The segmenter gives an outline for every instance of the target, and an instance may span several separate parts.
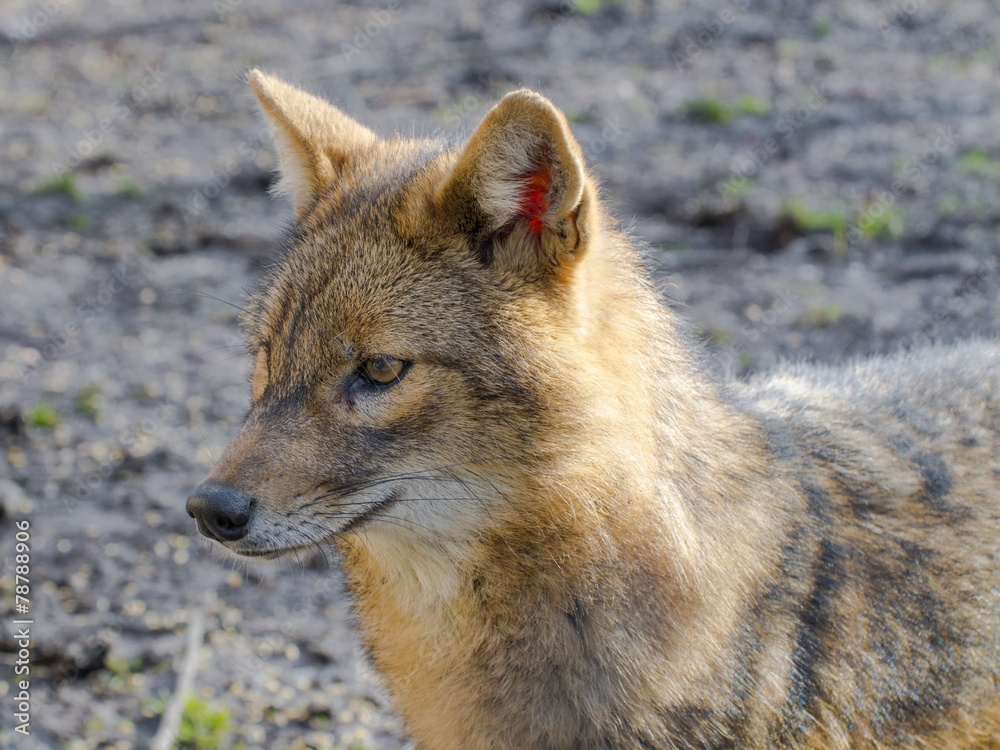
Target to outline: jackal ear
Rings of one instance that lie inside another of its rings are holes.
[[[378,141],[375,134],[328,103],[255,68],[248,74],[248,82],[257,99],[268,123],[278,151],[281,178],[274,192],[289,196],[300,219],[314,203],[319,191],[335,179],[355,151]]]
[[[583,245],[588,192],[581,151],[563,114],[547,99],[524,88],[507,95],[486,115],[437,193],[438,206],[475,244],[485,265],[499,264],[526,270],[539,267],[540,258],[550,267],[565,264]]]

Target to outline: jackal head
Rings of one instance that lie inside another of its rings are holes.
[[[252,363],[250,412],[219,462],[186,502],[202,533],[241,555],[269,557],[354,536],[438,543],[467,540],[509,513],[522,517],[533,512],[525,500],[558,487],[565,458],[579,452],[578,432],[600,418],[611,431],[629,402],[644,399],[638,390],[610,394],[588,340],[597,333],[606,341],[611,316],[592,313],[586,295],[629,295],[617,289],[621,263],[589,260],[592,237],[601,229],[593,184],[585,173],[581,152],[563,115],[545,98],[524,89],[505,96],[459,149],[428,140],[383,139],[325,102],[256,70],[248,79],[274,135],[281,166],[280,192],[290,196],[297,217],[281,258],[250,302],[244,320]],[[627,341],[611,341],[609,358],[633,345]]]

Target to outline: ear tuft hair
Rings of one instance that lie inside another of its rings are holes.
[[[248,83],[258,100],[261,110],[269,124],[279,157],[281,178],[275,191],[289,196],[300,218],[310,209],[320,188],[335,179],[354,153],[375,143],[377,139],[374,133],[326,102],[255,68],[248,75]]]
[[[437,200],[441,212],[470,237],[475,246],[491,248],[494,241],[516,236],[521,239],[504,254],[519,270],[537,264],[537,258],[514,258],[531,246],[536,257],[548,249],[556,266],[580,248],[578,221],[588,199],[582,153],[562,113],[544,97],[527,90],[519,90],[504,97],[484,118],[439,190]],[[534,238],[533,243],[522,241],[523,237]],[[485,257],[492,257],[492,253],[480,253]]]

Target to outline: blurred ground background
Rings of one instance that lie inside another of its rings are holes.
[[[994,2],[903,0],[891,2],[556,0],[462,3],[452,0],[374,4],[261,0],[170,1],[4,0],[0,14],[0,545],[4,561],[0,581],[0,748],[139,748],[148,746],[175,682],[191,612],[204,609],[207,632],[179,746],[233,748],[400,748],[406,744],[384,696],[359,660],[336,570],[321,560],[253,567],[223,559],[201,540],[183,509],[185,497],[222,450],[247,408],[246,367],[236,315],[291,211],[266,193],[274,164],[241,75],[255,64],[328,98],[380,132],[455,135],[469,130],[498,96],[522,84],[542,90],[565,110],[617,216],[649,245],[659,285],[707,341],[711,368],[740,377],[787,357],[831,361],[939,339],[1000,332],[1000,75],[1000,16]],[[30,739],[12,733],[14,522],[31,522],[32,728]]]

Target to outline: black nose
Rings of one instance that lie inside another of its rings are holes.
[[[202,484],[195,488],[187,500],[186,509],[189,515],[196,519],[198,528],[202,535],[222,542],[239,540],[246,534],[252,510],[252,501],[250,497],[235,488],[226,485]]]

